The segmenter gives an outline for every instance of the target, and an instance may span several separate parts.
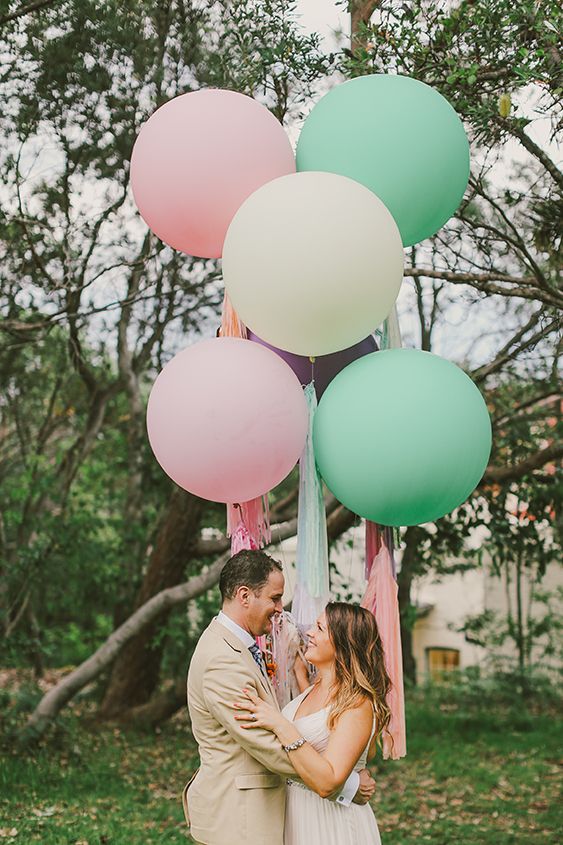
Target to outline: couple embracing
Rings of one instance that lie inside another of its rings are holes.
[[[188,703],[194,736],[198,744],[201,766],[183,792],[184,811],[194,839],[203,845],[380,845],[377,823],[368,802],[376,786],[364,766],[375,752],[376,742],[391,718],[385,700],[390,683],[385,669],[381,642],[373,615],[357,605],[330,603],[309,632],[305,659],[316,668],[316,681],[281,711],[254,637],[271,632],[273,614],[281,612],[284,581],[281,565],[262,551],[240,551],[226,563],[220,578],[222,610],[199,639],[188,673]]]

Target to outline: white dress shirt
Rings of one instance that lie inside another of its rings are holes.
[[[256,639],[221,610],[217,617],[217,621],[233,633],[243,644],[247,648],[256,643]],[[345,806],[349,806],[357,792],[360,784],[360,777],[358,771],[352,771],[348,778],[344,784],[340,793],[335,800]]]
[[[247,648],[256,643],[256,641],[253,635],[239,625],[221,610],[218,615],[217,620],[218,622],[229,629]]]

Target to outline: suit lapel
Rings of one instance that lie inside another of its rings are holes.
[[[269,678],[265,678],[259,668],[250,651],[236,635],[218,621],[213,619],[212,624],[217,632],[230,647],[234,651],[240,654],[241,658],[253,671],[254,675],[259,681],[264,691],[268,693],[276,707],[279,711],[279,705]]]

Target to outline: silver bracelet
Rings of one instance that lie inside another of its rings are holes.
[[[284,745],[282,746],[285,752],[289,753],[290,751],[295,750],[299,748],[305,744],[306,740],[302,737],[289,745]]]

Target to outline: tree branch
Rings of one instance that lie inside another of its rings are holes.
[[[92,398],[85,429],[76,439],[62,460],[57,471],[57,477],[61,478],[61,495],[62,507],[64,508],[71,487],[77,472],[83,462],[92,449],[103,422],[108,403],[118,393],[121,385],[117,380],[105,390],[96,391]]]
[[[122,191],[119,197],[102,212],[96,221],[93,228],[89,246],[83,259],[79,275],[80,283],[84,287],[84,281],[88,267],[89,262],[96,247],[98,242],[98,236],[103,223],[116,211],[123,205],[127,196],[127,184],[122,185]],[[107,267],[104,271],[106,273]]]
[[[490,363],[481,367],[472,374],[473,380],[478,383],[481,382],[493,373],[499,370],[509,361],[528,348],[532,346],[558,328],[560,321],[556,319],[549,323],[542,329],[534,334],[526,341],[519,343],[527,332],[535,325],[542,315],[543,309],[538,309],[525,326],[510,340]]]
[[[469,283],[467,284],[496,281],[522,285],[527,284],[531,285],[535,284],[535,277],[519,277],[508,274],[491,272],[485,273],[463,272],[458,272],[419,267],[406,267],[404,270],[404,275],[410,277],[421,277],[439,279],[456,283]]]
[[[560,402],[560,394],[552,386],[550,388],[511,408],[509,412],[497,418],[493,419],[493,425],[498,428],[516,416],[520,416],[522,412],[540,403],[548,406],[550,398],[554,402]]]
[[[496,230],[503,240],[514,246],[524,257],[528,263],[534,275],[537,286],[548,291],[551,290],[543,273],[536,261],[530,252],[518,228],[498,202],[494,199],[486,192],[480,179],[474,179],[470,181],[475,191],[494,209],[505,224],[514,233],[514,239],[504,232]],[[459,219],[463,219],[472,225],[474,221],[470,221],[460,215]],[[477,225],[486,225],[480,223]]]
[[[525,476],[534,470],[540,468],[546,464],[563,458],[563,444],[559,443],[555,443],[550,446],[536,452],[518,463],[509,466],[501,467],[489,466],[486,470],[481,483],[503,483],[509,481],[517,480]]]
[[[13,20],[14,20],[38,10],[46,6],[59,2],[59,0],[37,0],[28,5],[12,13],[5,15],[0,18],[0,26]]]
[[[560,189],[563,189],[563,175],[558,168],[545,152],[534,142],[518,124],[515,120],[499,117],[501,116],[495,115],[495,122],[506,131],[514,137],[517,138],[524,148],[540,162],[553,178]]]
[[[76,315],[80,305],[81,290],[67,290],[66,301],[67,320],[69,328],[69,338],[68,343],[70,359],[74,367],[84,383],[90,396],[94,397],[98,391],[98,385],[95,376],[87,364],[83,356],[81,341],[79,336]]]
[[[518,278],[506,274],[459,272],[408,267],[404,271],[404,277],[424,277],[444,280],[457,284],[467,284],[485,293],[519,297],[533,301],[540,301],[558,308],[563,308],[563,296],[555,290],[549,292],[542,288],[533,287],[535,280],[531,277]],[[494,280],[513,284],[513,287],[504,287],[498,284],[494,284]],[[522,287],[522,285],[530,285],[530,287]]]

